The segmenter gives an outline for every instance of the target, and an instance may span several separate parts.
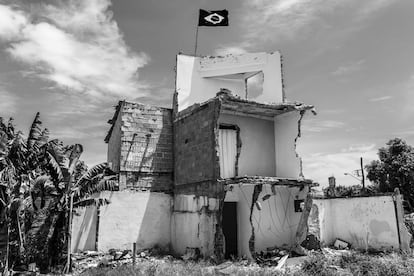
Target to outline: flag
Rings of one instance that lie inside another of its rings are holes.
[[[228,26],[228,11],[226,10],[209,11],[200,9],[199,18],[199,22],[198,26]]]

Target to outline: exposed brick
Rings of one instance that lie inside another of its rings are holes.
[[[172,110],[170,109],[131,103],[125,103],[122,113],[122,133],[121,152],[120,171],[126,171],[143,172],[148,173],[169,172],[173,172],[173,144],[172,121]]]
[[[119,177],[126,183],[120,183],[120,186],[124,186],[125,188],[139,190],[146,190],[156,192],[171,192],[172,188],[173,178],[172,173],[145,173],[133,172],[130,171],[126,172],[120,172],[123,177]]]
[[[173,185],[173,143],[172,110],[168,109],[140,104],[125,102],[120,102],[117,107],[117,111],[111,121],[112,125],[110,132],[105,140],[108,142],[108,160],[113,163],[114,169],[120,173],[119,180],[119,186],[121,190],[126,188],[131,189],[171,192]]]
[[[212,101],[205,105],[188,113],[184,116],[174,122],[175,177],[175,186],[208,181],[214,181],[217,175],[215,162],[216,160],[216,140],[215,131],[220,104],[218,101]]]

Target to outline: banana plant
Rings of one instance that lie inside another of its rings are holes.
[[[21,263],[36,263],[41,270],[46,270],[52,265],[62,263],[62,257],[66,251],[70,261],[70,235],[72,211],[74,207],[109,203],[104,199],[95,199],[91,197],[92,193],[97,193],[103,190],[111,190],[116,186],[114,180],[116,176],[109,169],[106,163],[99,164],[88,171],[75,182],[74,178],[76,166],[83,151],[82,145],[78,144],[66,146],[58,139],[49,140],[49,130],[43,129],[39,113],[37,113],[30,129],[27,139],[23,139],[21,132],[15,132],[12,119],[6,125],[0,117],[0,216],[0,221],[5,223],[2,228],[7,227],[7,256],[4,261],[5,271],[11,266]]]

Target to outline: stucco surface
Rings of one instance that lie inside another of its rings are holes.
[[[264,77],[263,88],[261,92],[253,93],[246,98],[260,102],[268,102],[281,103],[283,98],[281,62],[281,57],[279,52],[269,53],[253,53],[238,55],[234,55],[211,57],[197,57],[182,55],[177,55],[177,66],[176,89],[178,93],[178,109],[182,110],[195,103],[201,103],[213,97],[222,88],[229,89],[232,93],[246,99],[245,83],[244,78],[256,72],[263,72]]]
[[[112,248],[119,249],[131,249],[135,241],[138,249],[150,248],[156,245],[163,247],[169,245],[170,241],[170,221],[172,200],[170,195],[162,193],[150,192],[137,192],[125,190],[117,192],[103,192],[101,196],[109,199],[111,203],[100,207],[98,251],[106,251]]]
[[[272,121],[261,119],[242,116],[237,116],[225,114],[221,114],[219,118],[219,123],[237,125],[240,129],[241,148],[238,165],[238,176],[250,175],[275,176],[275,146],[274,125]]]
[[[252,218],[255,234],[255,251],[259,252],[269,247],[289,247],[294,245],[296,230],[302,213],[294,211],[294,199],[304,199],[306,196],[307,187],[301,191],[297,187],[275,186],[276,195],[272,193],[271,185],[263,185],[262,191],[259,195],[258,201],[261,207],[261,211],[254,205],[253,210]],[[249,219],[254,185],[243,185],[243,186],[233,185],[232,191],[227,191],[225,201],[237,201],[238,240],[239,239],[238,245],[239,256],[251,256],[249,248],[249,242],[252,232],[252,228]],[[263,200],[264,195],[270,195],[269,199]]]
[[[218,199],[214,198],[209,198],[205,196],[185,195],[175,195],[174,200],[174,207],[171,224],[171,243],[174,253],[180,255],[185,254],[187,248],[199,248],[202,255],[207,256],[212,256],[214,251],[214,242],[215,228],[217,221],[215,210],[217,212],[219,205]]]
[[[274,126],[276,170],[276,176],[280,177],[293,178],[297,178],[301,176],[301,161],[299,156],[297,155],[295,143],[299,134],[299,127],[298,123],[301,117],[300,112],[291,112],[280,115],[274,117]]]
[[[314,199],[313,204],[316,205],[318,211],[312,214],[317,215],[320,223],[320,235],[321,241],[328,245],[331,244],[338,238],[347,242],[351,243],[352,247],[365,249],[368,248],[390,248],[399,249],[399,244],[395,208],[392,196],[380,196],[376,197],[341,198],[329,199]]]
[[[97,215],[97,207],[93,206],[76,209],[75,214],[72,221],[72,239],[71,244],[72,252],[75,252],[89,250],[96,250],[96,237]]]

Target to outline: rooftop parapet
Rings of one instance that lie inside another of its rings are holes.
[[[178,112],[194,104],[201,103],[215,96],[217,91],[223,88],[231,90],[237,96],[243,99],[254,101],[260,103],[283,103],[285,99],[283,90],[282,69],[281,55],[278,51],[271,53],[248,53],[236,55],[196,57],[181,54],[177,55],[177,64],[176,87],[178,106]]]

